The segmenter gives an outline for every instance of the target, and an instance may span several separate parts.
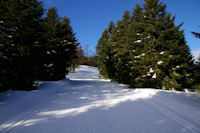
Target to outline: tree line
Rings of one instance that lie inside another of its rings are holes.
[[[125,11],[123,15],[121,20],[119,20],[115,23],[111,21],[108,27],[103,32],[101,37],[98,42],[96,49],[97,53],[97,61],[100,72],[104,77],[121,82],[122,83],[129,84],[131,87],[142,88],[150,87],[151,88],[168,89],[183,90],[181,89],[190,87],[194,84],[198,84],[200,77],[200,72],[199,63],[195,64],[184,36],[184,30],[180,30],[182,24],[176,26],[174,22],[176,18],[166,11],[166,4],[157,0],[145,0],[142,7],[138,2],[134,7],[133,11]]]
[[[58,80],[64,78],[67,73],[75,66],[77,57],[77,48],[78,44],[74,33],[70,24],[70,19],[66,17],[59,17],[57,13],[57,9],[54,7],[48,9],[46,15],[44,15],[44,9],[42,3],[35,0],[10,0],[6,1],[0,1],[0,66],[0,91],[21,89],[19,90],[31,90],[35,88],[35,80]]]

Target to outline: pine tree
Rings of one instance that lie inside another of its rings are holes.
[[[108,58],[107,54],[106,56],[107,46],[109,42],[109,38],[108,31],[109,30],[105,29],[101,37],[98,42],[96,49],[97,54],[98,56],[97,60],[99,71],[100,69],[100,74],[104,76],[106,78],[108,78],[109,77],[106,69],[106,61]]]
[[[74,66],[76,55],[76,49],[78,45],[78,44],[72,29],[70,25],[70,21],[68,17],[59,18],[58,14],[57,13],[57,9],[54,7],[50,8],[49,8],[45,19],[44,20],[44,25],[45,29],[44,34],[44,38],[46,38],[42,47],[41,54],[41,59],[40,65],[42,69],[40,69],[41,72],[40,79],[45,80],[58,80],[64,78],[67,73],[71,70],[71,67],[75,67]]]
[[[45,18],[44,19],[44,29],[45,29],[43,34],[43,38],[45,38],[44,43],[41,48],[40,53],[41,56],[40,69],[41,67],[40,72],[39,79],[44,80],[54,80],[55,63],[57,56],[56,58],[57,53],[56,49],[58,42],[57,38],[56,37],[57,28],[59,23],[59,17],[57,13],[57,9],[54,7],[50,8],[49,8]]]
[[[100,75],[101,73],[104,77],[114,79],[115,77],[115,70],[113,66],[114,65],[113,62],[113,52],[112,45],[110,41],[110,35],[111,35],[113,30],[115,27],[113,22],[111,22],[108,28],[103,32],[102,36],[99,40],[97,46],[97,51],[98,59],[97,57],[98,66],[100,70]]]
[[[181,24],[177,26],[174,23],[175,17],[171,17],[171,14],[166,12],[166,5],[158,0],[145,0],[143,8],[137,3],[135,8],[133,12],[131,17],[128,12],[125,12],[121,21],[117,21],[116,27],[112,28],[112,32],[108,32],[110,28],[106,29],[99,41],[97,48],[98,56],[101,62],[100,68],[101,74],[108,75],[109,79],[110,77],[114,78],[120,82],[131,84],[132,87],[147,87],[167,89],[180,89],[186,87],[190,87],[194,80],[192,77],[194,66],[191,54],[185,40],[184,35],[184,31],[180,30]],[[104,61],[106,56],[109,60]],[[112,68],[112,71],[108,71]]]
[[[144,24],[143,10],[141,6],[140,6],[138,2],[132,12],[132,22],[128,30],[128,37],[130,48],[129,53],[129,61],[130,59],[129,66],[130,70],[129,75],[131,76],[130,81],[131,86],[136,87],[142,87],[143,81],[143,74],[146,66],[145,66],[142,64],[140,64],[141,60],[145,57],[142,56],[145,56],[144,50],[144,46],[142,40],[147,37],[143,35],[144,30],[145,31],[143,22]]]
[[[130,13],[129,11],[125,11],[122,17],[122,20],[117,22],[117,26],[116,27],[113,31],[111,35],[111,40],[114,51],[114,66],[116,70],[115,79],[119,81],[120,82],[125,83],[129,83],[130,78],[129,71],[129,51],[130,47],[128,44],[127,30],[129,27],[131,23],[131,18]]]
[[[185,40],[184,35],[184,30],[179,30],[181,25],[175,27],[174,21],[175,17],[171,17],[171,15],[165,11],[166,5],[158,0],[145,0],[144,8],[145,28],[146,35],[150,36],[151,40],[145,44],[145,49],[151,52],[145,57],[153,59],[152,61],[147,64],[149,67],[153,68],[155,77],[154,79],[155,83],[152,87],[158,88],[169,89],[179,89],[183,87],[188,87],[192,81],[191,76],[193,66],[193,62],[191,54]]]
[[[78,44],[72,29],[70,25],[70,21],[69,18],[65,17],[63,17],[57,29],[56,35],[58,41],[56,49],[57,53],[55,63],[55,72],[54,78],[57,79],[55,80],[64,78],[67,73],[71,70],[71,67],[74,67],[75,63],[75,59],[77,58],[76,53],[76,49],[78,45]]]
[[[0,1],[0,15],[1,13],[0,20],[0,84],[1,90],[16,89],[21,89],[26,90],[33,89],[33,82],[36,78],[37,72],[37,67],[35,63],[36,58],[34,54],[34,51],[40,42],[41,31],[42,27],[42,23],[41,18],[43,14],[43,9],[41,3],[36,0],[26,0],[28,1],[20,0],[10,0],[8,1]]]

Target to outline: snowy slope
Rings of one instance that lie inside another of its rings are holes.
[[[54,82],[45,82],[35,91],[27,92],[21,91],[17,91],[0,93],[0,132],[3,133],[147,133],[200,133],[200,95],[194,93],[174,92],[151,89],[130,89],[125,85],[105,80],[99,78],[99,74],[97,69],[92,67],[81,66],[76,73],[71,73],[67,76],[70,80],[66,79]]]

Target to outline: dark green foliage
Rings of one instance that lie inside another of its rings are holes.
[[[116,31],[115,28],[115,26],[113,22],[111,22],[108,28],[103,32],[102,36],[99,41],[97,47],[97,53],[98,59],[97,61],[100,69],[100,73],[106,77],[107,78],[115,79],[116,70],[114,66],[115,62],[116,63],[113,57],[115,52],[115,43],[112,44],[112,33]]]
[[[20,0],[11,0],[5,1],[0,1],[0,41],[0,84],[1,90],[12,89],[19,89],[28,90],[33,88],[33,82],[36,78],[37,69],[35,65],[35,56],[32,49],[35,49],[40,42],[40,38],[41,34],[42,26],[41,16],[43,15],[43,9],[41,3],[34,0],[26,0],[28,1]]]
[[[67,17],[59,18],[57,12],[56,8],[50,8],[45,19],[42,18],[43,14],[43,8],[41,3],[36,0],[5,0],[0,2],[0,68],[0,91],[20,89],[18,90],[29,90],[34,89],[34,81],[43,79],[44,80],[56,80],[64,78],[67,73],[68,73],[75,62],[77,42],[74,34],[70,25],[70,21]]]
[[[196,84],[192,87],[195,89],[200,89],[200,56],[199,56],[197,61],[195,65],[194,78],[195,76],[195,83],[193,84]],[[194,32],[191,33],[193,34],[198,38],[200,38],[200,33]]]
[[[124,83],[128,83],[133,87],[149,87],[167,89],[180,89],[186,87],[190,87],[194,80],[192,77],[194,66],[191,54],[187,45],[186,44],[184,36],[184,31],[180,29],[181,25],[175,26],[174,21],[175,17],[171,17],[171,15],[165,11],[166,5],[158,0],[145,0],[143,8],[137,3],[133,11],[131,16],[127,10],[124,14],[122,20],[118,21],[115,27],[106,29],[103,34],[99,41],[97,46],[98,60],[99,65],[100,73],[106,77],[114,79]],[[105,63],[105,59],[108,55],[109,59]],[[109,29],[112,29],[112,32],[109,32]],[[116,73],[109,71],[108,70],[114,71]]]
[[[200,33],[194,32],[190,32],[198,38],[200,38]]]
[[[41,68],[41,72],[40,79],[45,80],[58,80],[64,78],[67,73],[68,73],[73,61],[76,57],[76,52],[77,42],[75,38],[75,34],[74,34],[70,25],[70,21],[67,17],[61,18],[59,18],[57,12],[56,8],[53,7],[48,9],[47,15],[45,19],[44,20],[44,28],[45,26],[44,38],[46,38],[41,55],[42,55],[41,58],[42,60],[40,65],[42,69]]]

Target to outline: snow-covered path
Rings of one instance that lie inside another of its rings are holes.
[[[200,133],[200,95],[192,93],[174,92],[151,89],[130,89],[125,85],[105,80],[99,78],[98,69],[91,67],[81,66],[78,72],[69,74],[68,76],[71,80],[64,80],[52,82],[44,82],[37,90],[29,92],[19,91],[8,92],[0,93],[0,132],[3,133],[148,133]]]

